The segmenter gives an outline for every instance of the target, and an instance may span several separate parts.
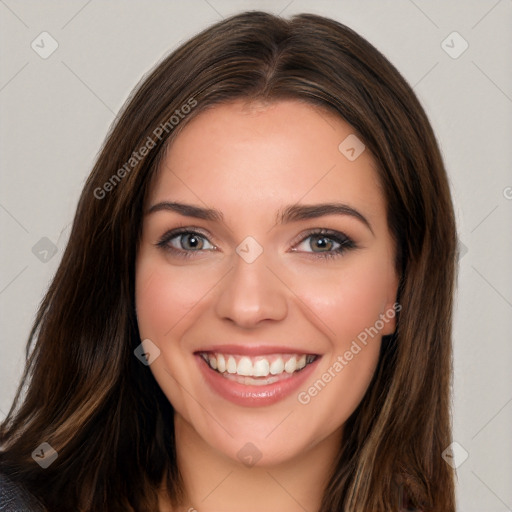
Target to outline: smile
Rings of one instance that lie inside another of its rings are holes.
[[[307,364],[311,364],[315,360],[317,356],[309,354],[274,354],[257,356],[253,357],[240,355],[201,352],[201,356],[211,368],[224,376],[243,384],[252,385],[263,385],[278,381],[281,377],[285,377],[303,369]]]
[[[209,351],[203,350],[195,353],[200,369],[212,391],[235,404],[249,407],[270,405],[279,401],[292,394],[310,375],[321,356],[313,354],[276,352],[268,354],[260,353],[256,355],[238,354],[231,350],[227,353],[215,350]]]

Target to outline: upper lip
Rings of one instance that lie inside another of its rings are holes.
[[[286,346],[270,345],[261,344],[257,345],[253,345],[243,344],[239,345],[233,344],[221,344],[217,345],[213,345],[198,349],[194,353],[202,353],[206,352],[236,355],[243,355],[252,356],[276,354],[294,354],[319,355],[311,350]]]

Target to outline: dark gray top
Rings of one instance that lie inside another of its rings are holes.
[[[43,512],[44,508],[38,504],[37,500],[21,485],[16,483],[9,479],[7,475],[0,473],[0,512]]]

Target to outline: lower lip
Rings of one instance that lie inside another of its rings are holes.
[[[258,407],[271,405],[290,396],[293,392],[298,390],[305,382],[314,370],[320,358],[319,356],[314,362],[307,365],[301,370],[294,373],[291,377],[268,385],[254,386],[242,384],[223,377],[220,373],[212,369],[200,355],[196,355],[196,359],[200,369],[211,389],[219,395],[237,405],[249,407]]]

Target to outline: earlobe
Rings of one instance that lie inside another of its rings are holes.
[[[381,317],[384,323],[384,326],[382,330],[382,335],[391,335],[395,333],[397,325],[397,317],[399,312],[402,308],[401,304],[398,302],[399,278],[395,271],[393,277],[392,277],[385,307]]]
[[[382,331],[382,335],[391,335],[395,333],[396,327],[396,312],[392,313],[393,309],[387,308],[383,315],[384,327]]]
[[[398,286],[394,287],[394,294],[389,296],[393,297],[392,299],[388,299],[383,312],[380,316],[384,324],[382,331],[382,335],[391,335],[395,333],[397,325],[397,318],[398,314],[401,309],[401,306],[397,300],[398,290]]]
[[[397,325],[397,318],[398,314],[402,308],[401,304],[395,300],[396,301],[387,303],[383,313],[380,316],[384,324],[382,331],[382,335],[391,335],[395,333]]]

